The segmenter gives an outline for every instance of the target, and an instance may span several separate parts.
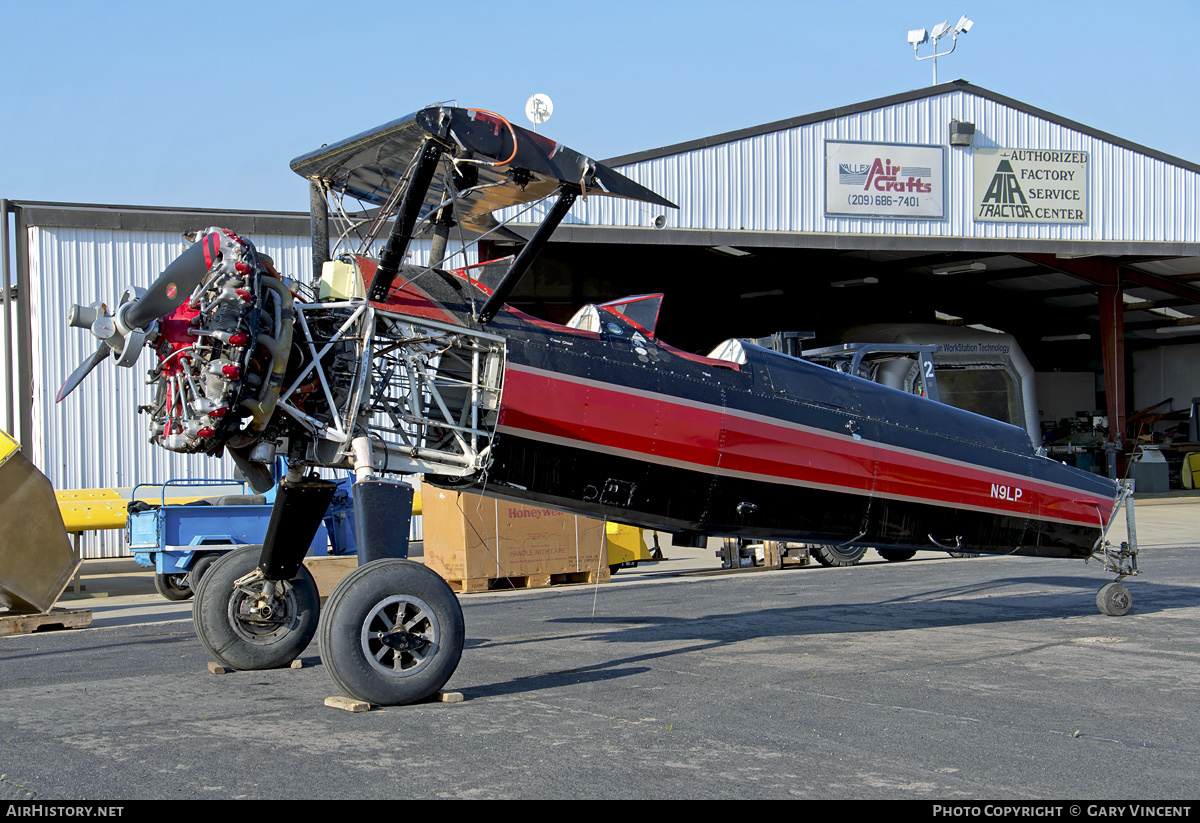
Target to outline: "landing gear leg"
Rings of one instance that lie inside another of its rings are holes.
[[[1122,481],[1116,504],[1102,535],[1097,541],[1094,551],[1102,555],[1105,569],[1118,574],[1117,581],[1105,585],[1098,591],[1096,600],[1099,610],[1104,614],[1112,616],[1123,616],[1131,610],[1132,596],[1129,590],[1121,581],[1124,577],[1138,574],[1137,561],[1138,547],[1132,481]],[[1128,541],[1115,546],[1108,544],[1105,539],[1117,513],[1124,506]]]

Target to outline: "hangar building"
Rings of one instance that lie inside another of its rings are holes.
[[[855,326],[917,324],[1004,331],[1016,339],[1038,376],[1039,410],[1048,437],[1060,418],[1107,419],[1102,436],[1128,453],[1132,438],[1185,430],[1200,387],[1200,166],[967,83],[958,81],[603,161],[680,205],[677,211],[603,197],[578,202],[509,302],[531,313],[562,323],[583,304],[647,291],[666,294],[657,334],[677,347],[705,353],[725,337],[762,337],[778,331],[812,332],[804,347],[839,344]],[[4,271],[13,321],[5,328],[6,426],[58,487],[123,486],[175,476],[230,476],[232,466],[146,447],[143,420],[127,412],[145,400],[138,370],[98,369],[69,403],[54,404],[57,387],[94,348],[90,336],[65,329],[68,305],[115,299],[128,284],[147,285],[184,247],[180,232],[220,224],[248,236],[292,277],[307,278],[311,252],[308,215],[2,201],[5,262],[15,246],[16,272]],[[513,243],[481,241],[480,259],[508,254]]]
[[[1160,429],[1192,414],[1193,398],[1200,394],[1200,236],[1200,165],[1163,154],[962,81],[958,81],[604,161],[681,206],[676,212],[602,197],[576,207],[541,258],[542,269],[513,300],[526,310],[560,321],[595,296],[665,291],[659,335],[683,348],[706,351],[726,336],[761,337],[783,329],[812,331],[815,345],[840,343],[855,327],[914,323],[1001,330],[1015,337],[1035,369],[1047,439],[1057,421],[1084,411],[1103,412],[1106,440],[1128,446],[1156,418]]]

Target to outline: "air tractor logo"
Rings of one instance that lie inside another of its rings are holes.
[[[1089,156],[1087,152],[1070,150],[987,148],[977,147],[974,151],[974,173],[975,219],[982,221],[1037,223],[1087,223]]]
[[[989,186],[982,199],[978,217],[985,218],[1033,219],[1034,215],[1018,182],[1017,176],[1008,160],[1001,160]]]

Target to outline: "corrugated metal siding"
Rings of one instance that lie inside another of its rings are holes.
[[[618,167],[621,172],[680,205],[678,212],[603,196],[576,203],[567,222],[576,224],[649,227],[657,214],[665,213],[668,228],[800,232],[865,233],[888,235],[1142,242],[1200,242],[1200,224],[1194,218],[1200,197],[1199,174],[975,94],[952,92]],[[972,215],[972,149],[948,146],[948,127],[952,118],[976,124],[975,146],[1078,150],[1090,153],[1089,225],[974,222]],[[910,143],[946,146],[947,195],[945,219],[825,217],[824,210],[824,144],[828,140]]]
[[[133,411],[150,400],[150,387],[144,384],[149,364],[145,354],[131,370],[103,363],[64,402],[55,404],[56,393],[68,375],[95,350],[95,339],[84,331],[67,327],[66,315],[69,305],[104,301],[112,308],[128,285],[147,287],[186,246],[179,233],[33,226],[28,229],[30,262],[33,383],[33,439],[30,450],[33,462],[50,478],[55,488],[130,487],[143,482],[159,483],[171,478],[230,478],[235,471],[231,460],[173,453],[148,443],[147,418]],[[308,236],[247,236],[259,250],[271,256],[282,274],[307,281],[311,263],[311,248]],[[114,557],[128,554],[121,532],[102,532],[84,535],[84,557]],[[429,253],[429,240],[417,242],[409,262],[423,264]],[[420,522],[414,523],[414,539],[420,539]]]

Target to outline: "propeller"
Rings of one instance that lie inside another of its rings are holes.
[[[220,240],[216,233],[208,233],[186,250],[168,266],[138,301],[126,311],[125,320],[130,327],[145,328],[156,319],[171,313],[186,301],[203,281],[211,265],[220,256]]]
[[[68,314],[68,325],[88,329],[101,341],[93,355],[73,371],[59,391],[55,402],[62,402],[96,366],[111,354],[119,366],[130,367],[135,363],[146,339],[147,331],[158,318],[173,312],[203,283],[209,270],[221,255],[221,237],[215,232],[208,232],[165,268],[148,290],[128,289],[115,313],[110,316],[104,303],[95,303],[89,306],[72,305]]]
[[[56,398],[56,402],[60,402],[75,389],[90,372],[104,360],[108,358],[110,350],[106,342],[101,341],[93,355],[87,360],[79,365],[66,380],[60,389]]]

